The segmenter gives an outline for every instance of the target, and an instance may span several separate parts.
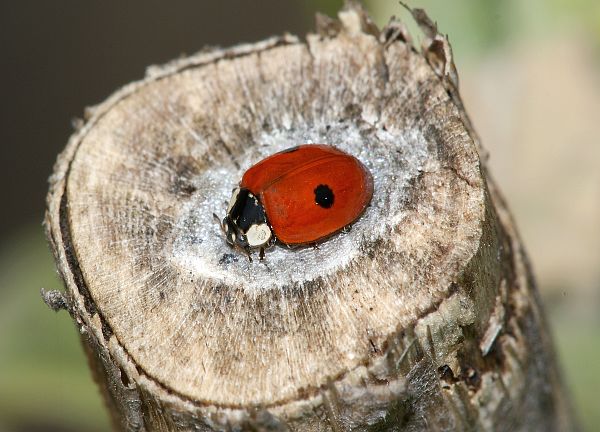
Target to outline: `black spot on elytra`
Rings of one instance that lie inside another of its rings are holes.
[[[316,187],[314,191],[315,195],[315,203],[323,208],[329,209],[333,205],[334,201],[334,195],[332,190],[326,185],[321,184]]]

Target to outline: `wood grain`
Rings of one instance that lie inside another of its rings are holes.
[[[144,80],[127,86],[94,109],[59,158],[51,181],[46,226],[61,274],[66,283],[68,307],[84,337],[91,362],[111,406],[117,427],[126,430],[362,430],[487,429],[558,430],[570,424],[531,275],[508,213],[479,159],[478,142],[459,100],[449,44],[432,30],[421,53],[411,46],[403,26],[395,20],[379,33],[359,6],[350,4],[341,12],[339,22],[320,17],[318,32],[302,40],[289,36],[200,54],[151,69]],[[250,261],[227,245],[211,213],[223,214],[230,194],[248,167],[270,154],[295,145],[314,142],[331,144],[359,158],[374,175],[374,196],[370,206],[349,232],[336,235],[315,249],[270,248],[264,262]]]

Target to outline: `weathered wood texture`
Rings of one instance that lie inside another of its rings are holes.
[[[48,196],[47,231],[66,289],[66,304],[81,332],[94,371],[118,427],[130,431],[236,430],[355,431],[378,430],[568,430],[571,424],[534,284],[514,225],[479,156],[477,140],[461,105],[449,46],[422,14],[415,14],[426,33],[423,52],[414,49],[402,25],[394,20],[380,33],[358,6],[347,6],[337,22],[320,16],[317,34],[308,35],[305,42],[291,36],[200,54],[149,70],[145,80],[127,86],[91,111],[58,160]],[[348,233],[340,233],[315,249],[271,248],[264,262],[250,261],[227,246],[211,213],[223,214],[232,188],[251,164],[281,149],[306,142],[330,143],[358,157],[373,172],[375,188],[372,204]]]

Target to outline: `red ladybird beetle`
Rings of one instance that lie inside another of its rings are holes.
[[[354,222],[368,206],[373,194],[373,182],[371,174],[358,159],[334,147],[326,145],[306,144],[287,149],[264,159],[247,170],[243,176],[238,188],[234,189],[225,218],[220,222],[228,244],[242,250],[250,257],[251,250],[259,249],[261,260],[264,256],[264,249],[273,245],[276,240],[288,246],[313,244],[330,236]]]

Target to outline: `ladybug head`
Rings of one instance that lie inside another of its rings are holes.
[[[227,243],[232,246],[236,246],[248,251],[252,249],[269,247],[272,242],[272,233],[266,218],[264,208],[256,196],[251,193],[248,189],[242,188],[236,188],[233,191],[226,215],[222,222],[222,226],[225,233]]]

